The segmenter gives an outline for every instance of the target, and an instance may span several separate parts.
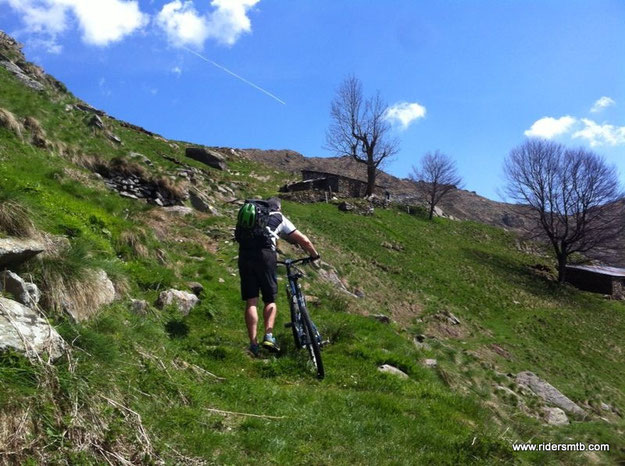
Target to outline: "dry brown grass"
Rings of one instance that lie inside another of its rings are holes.
[[[14,115],[9,111],[0,107],[0,127],[6,128],[12,132],[22,140],[22,134],[24,129],[22,125]]]
[[[23,124],[24,128],[28,129],[31,134],[31,142],[34,146],[42,148],[46,148],[54,146],[47,138],[46,132],[45,131],[38,120],[31,116],[29,116],[24,119]]]
[[[14,199],[0,197],[0,232],[10,236],[21,237],[33,237],[36,233],[36,229],[32,220],[32,214],[28,208],[18,201]]]
[[[129,248],[132,253],[132,256],[136,258],[145,258],[149,257],[149,250],[145,243],[147,242],[147,236],[145,231],[141,229],[135,230],[127,230],[121,233],[118,244],[120,246]]]
[[[148,178],[148,173],[145,167],[135,162],[122,157],[115,157],[109,164],[109,170],[113,172],[127,176],[135,176],[139,178],[144,179]]]
[[[161,176],[154,179],[154,182],[157,186],[161,192],[164,192],[169,194],[171,198],[179,200],[187,199],[188,195],[188,183],[184,182],[177,183],[170,178],[166,176]]]

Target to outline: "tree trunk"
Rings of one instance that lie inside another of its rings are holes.
[[[432,220],[433,218],[434,209],[435,207],[433,203],[430,203],[429,216],[429,220]]]
[[[369,196],[373,194],[374,192],[375,186],[376,172],[376,168],[375,166],[367,165],[367,187],[365,196]]]
[[[566,278],[566,270],[567,260],[568,258],[566,253],[560,253],[557,258],[558,260],[558,282],[561,284],[565,282]]]

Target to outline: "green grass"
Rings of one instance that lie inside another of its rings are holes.
[[[222,205],[223,217],[190,216],[171,224],[169,234],[160,239],[145,220],[151,206],[120,197],[95,183],[84,184],[67,175],[68,168],[90,175],[53,151],[35,148],[0,127],[0,198],[11,195],[30,211],[36,229],[68,238],[70,253],[43,266],[75,278],[86,267],[102,267],[128,290],[125,296],[90,321],[77,325],[58,312],[50,318],[74,349],[50,367],[33,364],[11,352],[0,354],[0,428],[22,418],[23,431],[12,438],[11,453],[0,452],[1,462],[97,464],[114,460],[113,451],[144,465],[163,457],[168,465],[189,462],[194,458],[217,464],[588,464],[590,457],[576,453],[512,453],[512,441],[610,443],[612,451],[597,458],[611,465],[625,460],[622,419],[599,420],[598,411],[591,419],[556,429],[522,413],[515,398],[496,395],[496,385],[515,387],[506,374],[530,369],[579,403],[608,403],[625,412],[625,369],[622,336],[625,332],[625,305],[567,287],[561,287],[532,271],[531,265],[550,263],[548,258],[518,252],[511,234],[471,222],[432,221],[391,208],[367,217],[337,211],[336,205],[284,203],[283,209],[300,229],[311,236],[323,256],[353,288],[364,290],[366,299],[350,299],[321,280],[317,272],[307,268],[307,293],[320,299],[310,310],[322,333],[333,341],[323,352],[327,375],[323,382],[315,379],[304,353],[295,349],[286,328],[288,308],[281,279],[277,335],[284,350],[282,356],[252,359],[245,351],[247,345],[236,267],[237,250],[230,237],[234,206]],[[0,105],[21,118],[32,116],[42,123],[48,138],[108,160],[138,151],[153,160],[158,175],[177,167],[162,154],[202,169],[202,165],[184,157],[184,142],[172,144],[106,121],[125,144],[119,148],[85,124],[86,115],[64,108],[76,98],[66,94],[27,91],[0,68]],[[224,182],[238,182],[240,197],[274,194],[286,176],[244,159],[232,159],[229,174],[211,170],[206,191]],[[199,281],[205,288],[200,304],[185,318],[174,309],[158,310],[151,306],[144,317],[130,312],[130,297],[154,303],[160,291],[172,287],[186,290],[188,281]],[[411,341],[417,333],[436,333],[434,314],[446,309],[462,321],[460,337],[428,339],[431,350],[419,351]],[[410,375],[406,380],[377,372],[380,364],[392,364]],[[365,316],[369,313],[390,315],[396,322],[387,326]],[[487,349],[495,343],[509,352],[509,360]],[[423,368],[423,358],[437,358],[438,369]],[[35,281],[43,279],[41,268],[28,266]],[[527,397],[528,411],[536,413],[541,404]],[[215,244],[216,253],[208,252],[200,238]],[[150,445],[142,438],[141,425],[149,435]],[[403,248],[399,251],[383,246],[390,242]],[[241,413],[225,415],[213,410]]]

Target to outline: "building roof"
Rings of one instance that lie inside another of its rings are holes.
[[[621,268],[605,266],[575,265],[568,265],[567,268],[582,270],[603,275],[621,278],[625,278],[625,269]]]

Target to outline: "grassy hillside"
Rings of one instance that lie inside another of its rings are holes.
[[[80,285],[85,269],[101,266],[114,280],[120,299],[89,321],[77,324],[49,303],[48,316],[73,349],[54,364],[33,363],[12,352],[0,354],[0,463],[153,464],[162,460],[169,464],[589,464],[618,464],[625,461],[624,421],[618,415],[601,412],[601,402],[625,412],[624,304],[557,285],[533,266],[550,267],[549,257],[520,252],[511,234],[479,224],[441,220],[429,221],[396,208],[377,209],[372,217],[340,212],[331,204],[283,204],[284,212],[315,241],[325,261],[334,266],[349,288],[364,291],[365,298],[351,298],[324,281],[317,270],[308,270],[306,293],[317,298],[310,309],[323,334],[333,342],[324,351],[327,378],[320,382],[311,375],[305,355],[295,350],[284,325],[288,307],[281,289],[277,335],[285,351],[278,357],[251,358],[248,354],[236,269],[236,247],[230,235],[235,207],[219,196],[219,186],[237,186],[237,197],[272,194],[287,176],[236,156],[229,157],[229,172],[209,170],[201,188],[212,194],[221,215],[195,214],[179,217],[147,203],[118,196],[88,169],[95,158],[106,162],[138,151],[154,164],[142,167],[153,177],[174,176],[172,189],[185,186],[172,158],[201,169],[202,165],[184,157],[184,143],[153,137],[103,117],[107,128],[124,142],[121,146],[87,123],[91,115],[69,108],[77,99],[53,88],[40,93],[25,88],[0,67],[0,106],[21,122],[32,116],[43,129],[0,127],[0,199],[25,211],[35,230],[68,238],[69,250],[63,255],[32,261],[16,272],[29,275],[49,294],[58,278]],[[589,418],[560,427],[547,426],[538,418],[542,404],[537,398],[521,394],[509,374],[531,369],[589,412]],[[200,303],[184,318],[174,309],[149,308],[145,316],[132,312],[130,298],[155,302],[159,292],[170,287],[187,289],[189,280],[204,285]],[[610,453],[513,453],[512,442],[610,443]],[[390,364],[408,373],[408,380],[377,372],[380,364]],[[460,325],[451,325],[439,318],[444,310],[458,317]],[[367,316],[384,313],[394,321],[389,326]],[[429,348],[416,348],[412,338],[422,333]],[[435,369],[423,367],[424,358],[438,359]],[[32,144],[36,132],[46,143]]]

